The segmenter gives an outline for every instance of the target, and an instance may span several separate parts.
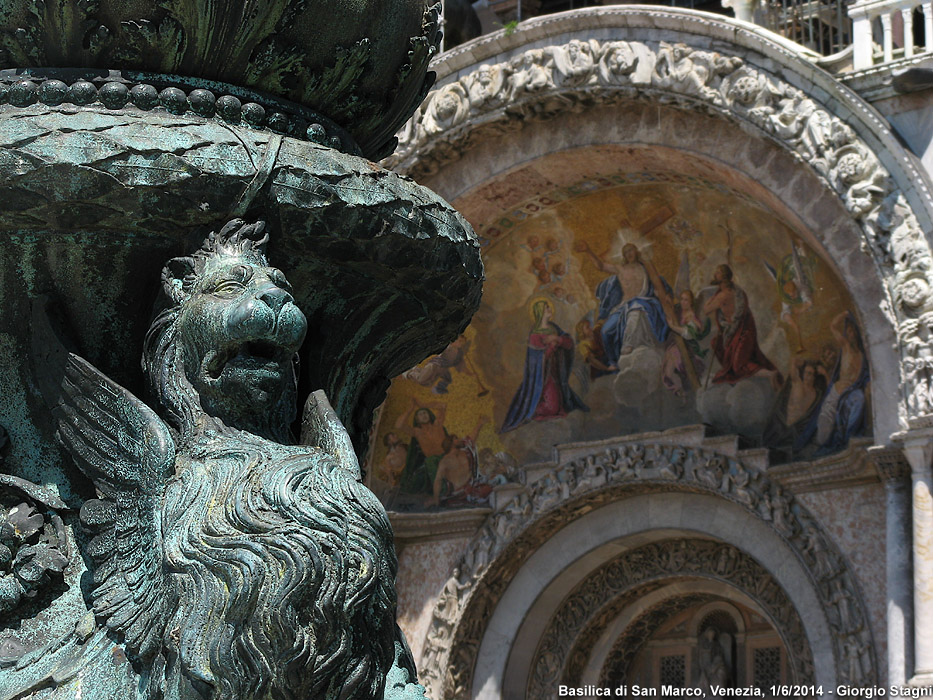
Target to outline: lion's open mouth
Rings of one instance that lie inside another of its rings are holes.
[[[210,354],[205,359],[204,369],[206,374],[210,379],[217,380],[228,370],[240,372],[255,372],[280,374],[291,360],[293,350],[267,340],[252,340],[231,345],[224,349]]]

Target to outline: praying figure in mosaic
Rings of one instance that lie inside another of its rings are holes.
[[[431,495],[441,459],[452,449],[453,439],[445,427],[447,407],[444,403],[436,402],[422,406],[412,397],[408,411],[400,416],[396,422],[395,429],[408,434],[412,439],[408,450],[407,457],[401,477],[401,489],[406,493]]]
[[[825,378],[817,371],[816,362],[795,358],[792,368],[779,393],[771,414],[762,439],[764,445],[786,459],[791,459],[803,449],[812,432],[808,430],[819,410],[821,397],[825,394],[826,385]]]
[[[551,302],[545,299],[539,299],[532,304],[533,327],[528,336],[525,367],[523,379],[512,400],[500,432],[505,433],[533,420],[538,421],[563,417],[573,410],[590,410],[570,386],[569,382],[574,351],[573,338],[552,321],[554,310]]]

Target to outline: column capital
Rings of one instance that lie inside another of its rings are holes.
[[[896,445],[900,445],[911,467],[914,477],[929,477],[933,458],[933,416],[924,416],[920,418],[911,420],[907,430],[892,435],[891,439]]]

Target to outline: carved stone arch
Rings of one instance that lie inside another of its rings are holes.
[[[689,632],[691,636],[697,636],[700,632],[700,625],[702,625],[707,615],[713,612],[721,612],[729,617],[736,628],[736,632],[740,633],[744,633],[745,624],[740,612],[732,604],[720,602],[715,602],[707,605],[700,609],[690,623],[689,628]]]
[[[880,676],[868,616],[856,578],[847,563],[805,508],[757,467],[736,458],[694,445],[664,444],[663,437],[655,444],[619,440],[572,446],[558,451],[558,465],[491,514],[468,546],[437,603],[422,654],[423,679],[434,698],[495,698],[512,643],[532,601],[542,599],[549,582],[576,570],[581,576],[607,562],[612,553],[672,536],[708,538],[737,549],[754,559],[774,580],[772,595],[785,594],[802,621],[813,656],[814,680],[830,688],[843,681],[852,685],[873,685]]]
[[[542,634],[529,671],[526,697],[548,697],[558,685],[582,686],[584,671],[596,641],[606,627],[637,601],[646,608],[624,626],[602,666],[600,685],[615,687],[625,683],[624,671],[656,627],[678,610],[705,600],[703,583],[712,581],[743,594],[780,634],[786,647],[797,650],[790,672],[794,683],[808,684],[813,682],[813,659],[800,617],[787,596],[767,570],[752,557],[735,546],[707,539],[673,537],[631,548],[590,573],[560,604]],[[650,600],[648,584],[668,585],[655,593],[659,600]],[[561,659],[560,667],[555,669],[549,658]],[[681,587],[672,586],[669,582],[681,582]],[[718,600],[715,605],[721,608],[726,604]],[[694,624],[692,635],[698,634]],[[506,678],[511,675],[507,665]]]
[[[679,581],[646,596],[640,603],[639,609],[624,610],[603,629],[598,640],[591,644],[586,665],[579,674],[583,684],[595,684],[604,685],[616,666],[614,658],[624,647],[623,635],[634,626],[642,611],[654,609],[665,600],[678,600],[678,596],[683,596],[692,593],[715,595],[721,599],[708,605],[720,607],[738,602],[766,617],[755,601],[744,593],[722,582],[689,580],[688,582]],[[805,654],[811,654],[810,667],[812,673],[812,655],[808,645],[804,650]],[[721,597],[728,597],[732,603],[723,603]],[[584,636],[582,642],[591,641]]]
[[[612,676],[618,672],[619,664],[618,659],[633,647],[626,639],[636,627],[643,610],[659,609],[666,600],[679,600],[690,595],[703,599],[715,594],[717,598],[703,606],[702,610],[724,611],[733,621],[739,634],[745,634],[745,622],[733,602],[740,602],[774,624],[763,606],[751,595],[715,578],[691,579],[678,580],[673,584],[640,601],[637,610],[624,610],[599,629],[598,625],[588,625],[575,640],[564,678],[580,679],[577,685],[586,683],[608,685]],[[788,616],[781,615],[782,620],[791,621],[779,623],[787,628],[782,638],[793,637],[799,651],[799,662],[796,671],[799,677],[813,677],[812,653],[804,636],[802,624],[791,606]],[[688,627],[688,637],[698,637],[697,625],[707,614],[699,611]],[[756,563],[748,555],[740,554],[744,561],[742,566],[755,567]],[[596,617],[595,622],[602,622]]]
[[[773,172],[769,191],[778,199],[785,196],[814,197],[813,203],[800,209],[801,219],[841,274],[870,333],[875,429],[882,440],[905,427],[908,421],[933,413],[933,372],[924,362],[933,332],[933,262],[928,233],[933,230],[933,200],[926,177],[873,108],[812,64],[800,49],[761,29],[696,12],[659,8],[601,7],[533,20],[509,36],[486,37],[452,51],[434,66],[440,77],[434,94],[445,96],[441,118],[428,108],[441,98],[429,99],[400,133],[400,147],[390,164],[428,183],[453,202],[470,187],[507,177],[511,169],[547,154],[559,140],[547,134],[576,132],[590,144],[639,145],[653,129],[670,130],[701,117],[710,124],[690,133],[701,158],[729,160],[730,150],[738,143],[754,171],[742,173],[750,182],[760,181],[761,170]],[[625,124],[614,129],[600,114],[613,114]],[[745,134],[761,153],[751,152],[740,135]],[[572,125],[562,118],[577,113]]]

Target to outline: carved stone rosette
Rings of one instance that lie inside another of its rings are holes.
[[[712,495],[729,500],[770,525],[793,552],[810,576],[832,634],[832,647],[839,681],[855,686],[873,685],[879,677],[867,612],[855,577],[841,554],[802,505],[759,470],[747,466],[737,458],[694,447],[633,443],[595,448],[593,452],[563,464],[516,495],[486,521],[467,548],[436,605],[422,657],[423,681],[433,697],[449,700],[469,697],[474,664],[488,619],[514,574],[537,547],[569,522],[592,509],[631,493],[658,491],[679,491]],[[775,583],[761,599],[788,643],[795,643],[800,630],[779,586]],[[800,682],[812,676],[808,662],[795,669]],[[664,557],[651,566],[663,566]],[[715,567],[714,556],[706,564]],[[755,589],[749,577],[745,583]]]
[[[569,16],[529,22],[526,29],[535,37],[535,47],[509,53],[510,59],[492,60],[501,49],[492,39],[471,45],[471,58],[454,50],[438,68],[450,71],[399,133],[400,147],[386,163],[417,178],[431,175],[480,142],[561,113],[637,100],[673,105],[684,110],[714,113],[783,147],[820,178],[839,198],[862,231],[862,247],[872,252],[891,297],[883,303],[897,330],[903,362],[901,420],[933,412],[933,344],[930,337],[933,315],[933,258],[919,219],[929,222],[933,201],[922,177],[888,129],[859,98],[822,79],[798,53],[743,26],[739,28],[686,12],[652,9],[652,25],[642,25],[638,9],[596,8]],[[735,43],[736,56],[709,50],[709,36],[718,34]],[[656,39],[661,25],[683,41],[670,43]],[[570,33],[603,35],[601,40],[566,38]],[[520,48],[521,37],[505,40],[509,47]],[[554,37],[550,45],[540,46],[542,34]],[[627,40],[604,38],[608,35],[625,36]]]

